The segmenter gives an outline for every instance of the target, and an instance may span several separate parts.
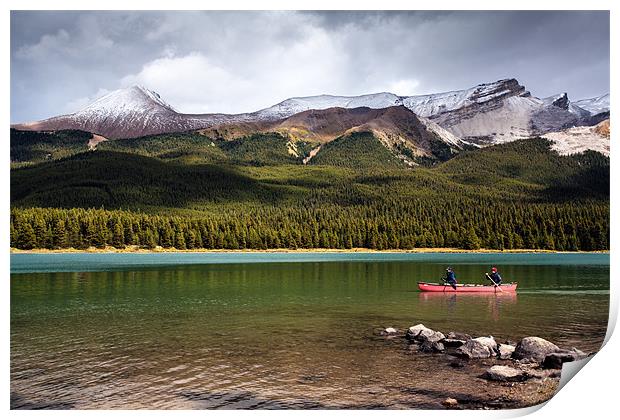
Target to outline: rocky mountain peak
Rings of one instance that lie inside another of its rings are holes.
[[[483,101],[487,98],[499,98],[509,96],[517,96],[525,93],[525,87],[519,84],[518,80],[512,78],[510,79],[503,79],[496,82],[481,84],[476,87],[471,95],[471,99],[477,102]]]
[[[552,105],[565,110],[568,110],[569,108],[570,101],[569,100],[568,95],[565,91],[555,99],[553,100]]]
[[[86,113],[90,114],[100,112],[104,113],[109,112],[116,115],[120,112],[144,112],[157,110],[159,108],[163,108],[168,111],[175,111],[169,104],[162,100],[159,94],[144,87],[139,85],[134,85],[129,87],[113,91],[99,98],[75,114]]]
[[[265,109],[245,114],[185,114],[177,112],[155,92],[139,85],[132,86],[110,92],[74,114],[63,115],[46,120],[25,124],[15,124],[14,128],[30,130],[49,130],[78,129],[99,134],[111,139],[137,137],[153,134],[209,129],[225,124],[240,125],[257,123],[260,127],[278,123],[297,114],[304,120],[316,120],[329,127],[346,126],[360,114],[371,110],[388,109],[381,119],[383,123],[388,118],[401,119],[407,109],[418,117],[429,119],[455,137],[482,145],[505,142],[582,125],[593,125],[609,117],[609,94],[572,103],[565,93],[542,99],[532,96],[516,78],[508,78],[489,83],[479,84],[466,89],[419,95],[407,96],[384,92],[355,96],[343,96],[325,95],[291,98]],[[343,109],[357,109],[352,112],[343,112]],[[327,113],[316,112],[330,109]]]

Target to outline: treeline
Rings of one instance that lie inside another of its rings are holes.
[[[133,245],[145,248],[209,249],[334,248],[407,249],[431,247],[449,247],[467,249],[536,249],[584,251],[609,249],[609,205],[600,203],[524,204],[483,205],[466,199],[447,202],[416,200],[407,203],[387,201],[378,205],[305,207],[259,206],[227,209],[220,212],[205,212],[200,215],[157,215],[119,210],[87,209],[15,208],[11,210],[10,224],[11,246],[20,249],[46,248],[53,249],[72,247],[80,249],[109,246],[120,248]]]

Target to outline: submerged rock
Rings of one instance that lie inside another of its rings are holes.
[[[466,366],[466,363],[461,360],[454,360],[450,362],[450,367],[457,368],[462,368]]]
[[[483,376],[485,378],[489,380],[495,381],[510,382],[518,382],[527,380],[529,376],[525,371],[507,366],[499,365],[495,365],[488,369]]]
[[[524,371],[529,375],[529,378],[532,378],[542,380],[549,378],[556,378],[561,376],[561,369],[541,369],[540,364],[536,367],[528,368],[520,368]]]
[[[524,337],[517,345],[513,354],[513,358],[519,360],[531,360],[539,363],[543,361],[548,354],[560,351],[558,346],[550,342],[539,337]]]
[[[465,344],[460,347],[456,350],[456,354],[462,357],[473,359],[479,359],[493,357],[497,354],[497,344],[492,337],[478,337],[478,338],[467,340]]]
[[[515,346],[510,345],[506,344],[500,344],[498,348],[498,358],[502,360],[506,360],[511,358],[515,350]]]
[[[381,335],[388,336],[398,335],[398,330],[392,327],[386,327],[381,333]]]

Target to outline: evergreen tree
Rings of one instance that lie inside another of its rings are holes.
[[[480,240],[476,233],[474,228],[472,226],[467,232],[467,233],[464,239],[463,246],[466,249],[472,250],[479,249],[481,245],[480,244]]]

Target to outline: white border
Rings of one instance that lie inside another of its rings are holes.
[[[337,10],[360,9],[372,10],[378,7],[383,10],[611,10],[611,99],[614,103],[616,82],[613,75],[618,74],[617,39],[620,22],[617,16],[620,2],[611,0],[567,1],[534,0],[508,1],[472,0],[466,1],[450,0],[417,1],[394,0],[387,2],[320,0],[302,0],[294,2],[281,0],[250,1],[230,0],[215,2],[204,2],[177,0],[173,2],[158,0],[143,1],[99,0],[88,1],[68,0],[52,2],[40,0],[4,0],[4,12],[1,16],[0,25],[3,40],[1,48],[5,62],[1,69],[4,88],[1,107],[6,129],[3,141],[2,192],[6,202],[2,207],[2,217],[0,241],[2,246],[3,288],[2,298],[3,316],[3,382],[5,410],[9,411],[10,380],[9,373],[10,336],[9,301],[10,292],[9,271],[10,266],[8,233],[9,201],[9,142],[7,134],[10,123],[10,80],[9,73],[10,41],[10,10],[35,10],[40,9],[75,10],[193,10],[202,9],[225,10],[257,10],[268,9],[301,10]],[[610,325],[607,343],[597,356],[547,404],[536,409],[493,411],[441,412],[442,418],[511,418],[534,411],[530,418],[546,418],[550,416],[562,418],[606,418],[616,409],[618,361],[616,355],[620,353],[620,345],[617,338],[609,334],[613,330],[618,314],[618,281],[611,280]],[[159,418],[172,416],[203,417],[205,413],[198,411],[189,412],[185,411],[164,412],[160,411],[48,411],[43,413],[35,412],[10,411],[8,415],[21,418],[42,415],[51,418],[106,418],[110,417]],[[255,411],[209,411],[206,415],[213,417],[245,418],[286,417],[307,418],[319,414],[312,411],[281,411],[277,412]],[[418,410],[414,411],[358,411],[354,415],[369,418],[379,416],[429,418],[435,418],[440,413],[432,411]],[[611,236],[612,249],[616,247],[618,240],[617,218],[612,211]],[[617,195],[617,185],[612,182],[611,199],[611,208],[616,209]],[[612,252],[611,279],[616,279],[616,257]],[[613,162],[612,152],[611,179],[617,179],[619,169]],[[330,411],[320,415],[334,416],[349,415],[344,411]],[[612,114],[612,126],[616,127],[616,116]],[[611,143],[613,152],[616,137],[614,133]],[[566,28],[570,31],[580,28]]]

